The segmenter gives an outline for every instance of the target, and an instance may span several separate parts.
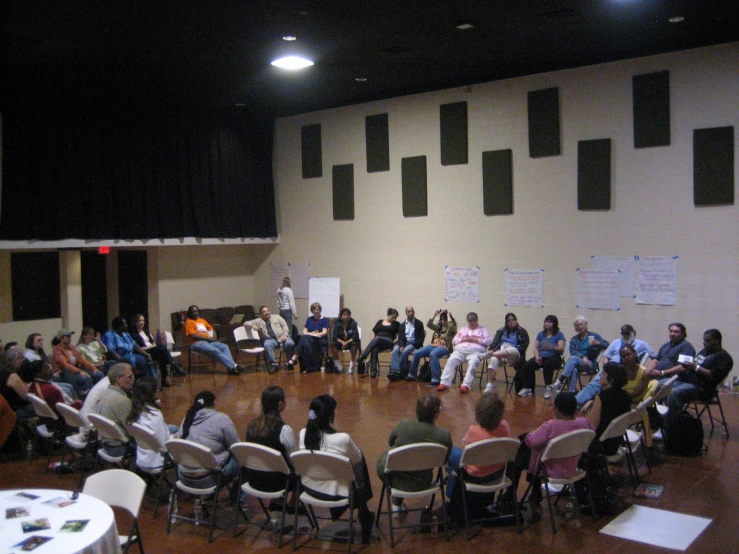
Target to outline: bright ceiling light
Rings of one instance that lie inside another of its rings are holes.
[[[671,23],[679,23],[684,21],[686,19],[682,16],[674,16],[672,17],[671,17],[667,20]]]
[[[271,62],[271,65],[285,69],[294,70],[300,69],[314,65],[313,61],[297,56],[287,56],[275,60]]]
[[[295,41],[296,39],[296,37],[291,35],[287,35],[282,37],[284,41]]]

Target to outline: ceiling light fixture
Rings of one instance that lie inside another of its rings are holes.
[[[667,20],[671,23],[679,23],[684,21],[686,19],[682,16],[674,16],[672,17],[671,17]]]
[[[287,35],[282,37],[282,39],[285,41],[295,41],[296,39],[296,37],[291,35]]]
[[[466,30],[474,28],[474,25],[466,22],[465,23],[461,23],[456,26],[457,29],[462,30]]]
[[[300,69],[314,65],[313,61],[297,56],[286,56],[275,60],[271,62],[271,65],[285,69],[291,70],[295,70]]]
[[[357,77],[356,76],[355,81],[360,82],[366,82],[367,80],[367,78],[365,77]]]

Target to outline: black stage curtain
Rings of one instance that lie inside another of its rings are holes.
[[[93,110],[78,107],[40,111],[6,110],[3,114],[3,177],[0,237],[4,240],[116,239],[273,237],[277,235],[272,170],[273,122],[256,120],[237,114],[148,113],[138,112],[117,113],[112,108]]]

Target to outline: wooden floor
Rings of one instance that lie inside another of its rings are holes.
[[[173,379],[173,386],[161,394],[162,407],[167,421],[178,425],[196,393],[207,388],[216,394],[216,408],[230,415],[243,438],[248,422],[260,412],[260,393],[267,384],[277,384],[285,389],[289,401],[283,418],[297,433],[306,424],[309,401],[316,395],[326,393],[334,395],[338,402],[335,426],[339,430],[348,432],[363,451],[368,462],[375,496],[369,507],[377,509],[381,486],[374,470],[375,461],[386,448],[389,431],[403,417],[413,418],[417,396],[433,392],[425,384],[401,382],[392,384],[383,375],[378,379],[341,375],[287,373],[283,371],[271,376],[264,371],[235,377],[220,373],[200,373]],[[739,552],[739,535],[736,531],[736,515],[739,511],[738,429],[739,397],[721,396],[733,438],[726,440],[718,427],[712,438],[706,438],[708,453],[700,458],[680,458],[658,453],[658,464],[645,481],[665,487],[661,500],[634,499],[627,484],[621,495],[623,508],[636,504],[710,518],[714,521],[691,546],[687,552]],[[406,533],[394,550],[402,552],[446,552],[452,549],[459,553],[479,554],[481,548],[521,553],[540,552],[542,548],[555,552],[658,552],[667,550],[602,535],[597,532],[615,516],[592,518],[580,516],[553,536],[545,509],[543,521],[527,527],[520,536],[513,527],[484,529],[470,544],[461,533],[446,544],[442,535]],[[152,518],[153,506],[146,499],[139,520],[146,553],[195,552],[199,554],[278,550],[271,534],[251,529],[234,539],[230,534],[221,535],[209,545],[203,527],[181,524],[170,535],[166,534],[166,510],[156,520]],[[0,488],[41,487],[73,489],[77,478],[72,475],[44,475],[41,460],[29,465],[24,462],[0,463]],[[468,395],[460,395],[455,388],[440,394],[443,408],[437,425],[450,429],[457,446],[474,418],[474,406],[481,393],[476,385]],[[535,398],[522,398],[507,394],[506,416],[514,436],[533,429],[552,416],[552,403],[542,399],[542,389],[537,388]],[[369,553],[392,551],[384,519],[379,540],[362,551]],[[346,551],[342,544],[313,542],[302,550],[326,549]]]

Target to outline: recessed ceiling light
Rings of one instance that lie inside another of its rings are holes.
[[[682,16],[674,16],[672,17],[671,17],[667,20],[671,23],[679,23],[684,21],[686,19]]]
[[[247,104],[240,102],[236,102],[238,103],[234,103],[234,106],[239,107],[243,107]]]
[[[284,41],[295,41],[296,39],[296,37],[291,35],[287,35],[282,37]]]
[[[275,60],[270,63],[273,65],[284,69],[295,70],[300,69],[314,65],[313,61],[297,56],[287,56]]]
[[[366,82],[367,80],[367,78],[365,77],[357,77],[356,76],[355,81],[360,82]]]
[[[473,25],[469,23],[462,23],[456,26],[456,28],[460,30],[467,30],[475,27]]]

